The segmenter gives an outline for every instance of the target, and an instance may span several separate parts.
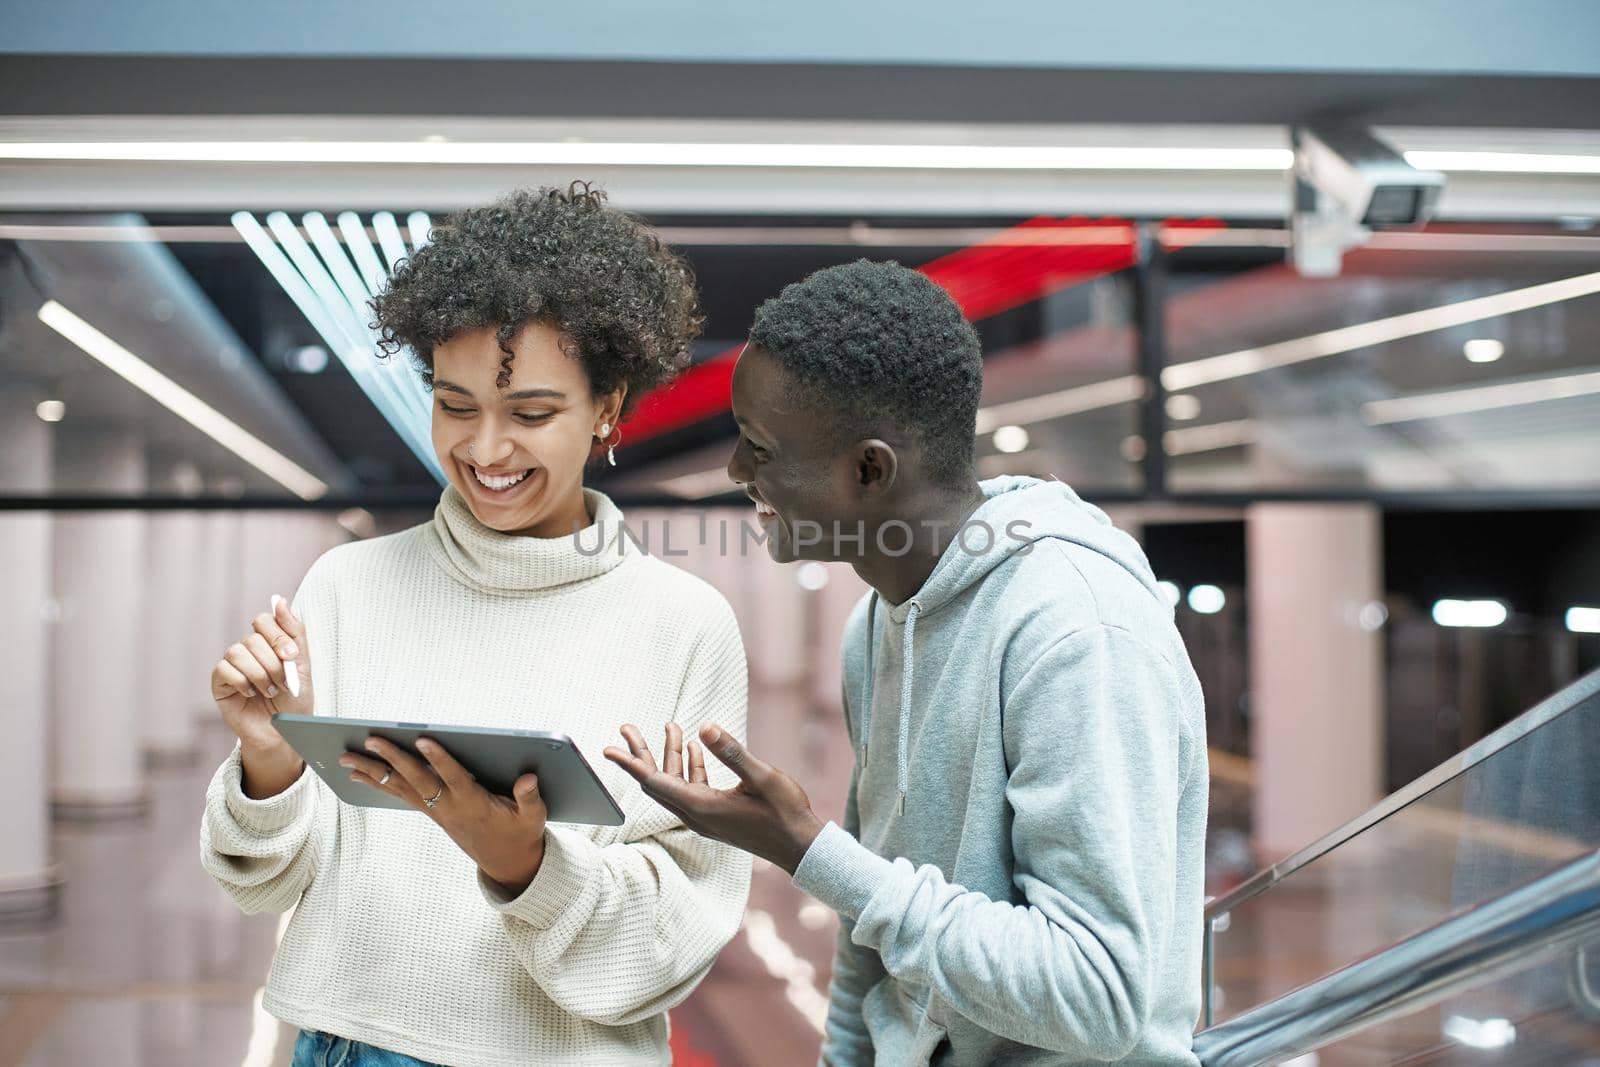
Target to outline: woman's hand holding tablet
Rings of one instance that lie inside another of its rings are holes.
[[[338,763],[351,771],[351,780],[384,792],[429,815],[507,896],[521,895],[542,864],[548,810],[540,794],[538,776],[528,772],[514,782],[511,797],[485,790],[443,746],[426,737],[415,742],[420,759],[392,741],[372,735],[363,746],[377,758],[348,754],[339,758]]]

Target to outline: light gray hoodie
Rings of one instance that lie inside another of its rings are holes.
[[[870,594],[854,610],[844,634],[844,711],[857,758],[842,828],[830,823],[804,857],[793,881],[842,916],[822,1061],[830,1065],[1066,1065],[1110,1062],[1155,1067],[1196,1064],[1189,1043],[1200,1005],[1203,867],[1208,780],[1202,695],[1171,615],[1138,544],[1060,482],[1008,477],[982,483],[986,500],[913,598],[894,606]]]

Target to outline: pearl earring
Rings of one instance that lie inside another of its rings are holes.
[[[621,440],[620,426],[617,430],[616,440],[611,442],[607,443],[607,461],[610,466],[616,467],[615,447]],[[603,422],[600,428],[599,438],[604,444],[612,431],[611,424]]]

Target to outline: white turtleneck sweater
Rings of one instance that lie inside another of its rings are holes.
[[[261,801],[244,796],[237,748],[211,781],[201,827],[202,865],[247,913],[294,911],[272,966],[263,1006],[287,1023],[355,1039],[429,1061],[458,1065],[656,1064],[669,1061],[666,1010],[686,998],[740,925],[751,869],[745,854],[691,833],[599,754],[626,721],[638,724],[658,751],[665,724],[675,720],[688,733],[713,720],[743,737],[747,700],[745,655],[731,608],[707,583],[639,551],[621,532],[622,515],[607,497],[585,491],[596,524],[570,538],[542,539],[502,535],[478,523],[454,487],[446,489],[433,521],[393,535],[337,547],[312,565],[293,604],[307,628],[318,715],[562,731],[574,739],[626,814],[620,828],[549,824],[544,862],[525,892],[508,900],[482,879],[473,863],[425,814],[344,805],[309,769],[286,792]]]

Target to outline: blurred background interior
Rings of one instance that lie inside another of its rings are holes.
[[[427,521],[439,493],[422,390],[405,361],[377,362],[363,303],[443,215],[517,187],[593,180],[692,261],[708,315],[691,370],[646,401],[594,483],[735,604],[750,652],[752,746],[800,774],[825,814],[840,807],[851,756],[839,718],[837,635],[863,585],[846,566],[778,566],[702,543],[703,521],[749,517],[727,480],[730,366],[760,301],[817,268],[865,256],[916,265],[953,293],[985,342],[980,471],[1061,478],[1140,539],[1167,591],[1207,697],[1213,798],[1208,850],[1208,1063],[1600,1063],[1600,874],[1600,9],[1563,2],[1416,4],[1011,5],[1001,17],[952,4],[656,5],[617,0],[544,11],[513,3],[161,4],[0,3],[0,636],[0,783],[0,1064],[286,1064],[291,1035],[258,1008],[278,920],[242,917],[198,868],[194,841],[205,780],[231,743],[206,694],[208,667],[243,626],[329,546]],[[835,918],[762,867],[743,929],[701,989],[673,1013],[679,1064],[766,1067],[816,1061]],[[1342,1007],[1343,1029],[1306,1023],[1306,995]],[[1388,158],[1316,154],[1373,136]]]

